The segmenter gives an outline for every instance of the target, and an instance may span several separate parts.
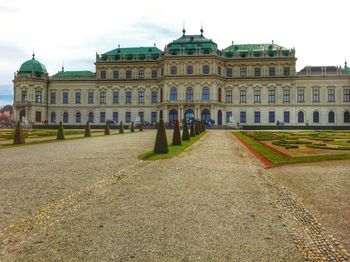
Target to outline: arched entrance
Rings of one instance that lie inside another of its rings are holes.
[[[23,119],[24,118],[26,117],[26,110],[24,109],[20,111],[19,118],[22,123]]]
[[[222,111],[220,110],[218,110],[218,125],[222,125]]]
[[[201,121],[205,121],[210,120],[210,111],[207,109],[203,109],[201,113]]]
[[[194,119],[194,111],[191,109],[187,109],[185,112],[185,117],[186,121],[188,121]]]

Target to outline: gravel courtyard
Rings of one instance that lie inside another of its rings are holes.
[[[7,261],[153,261],[304,261],[305,250],[294,244],[304,236],[292,233],[294,226],[287,222],[289,209],[278,201],[281,189],[270,178],[266,179],[263,168],[228,131],[211,131],[191,148],[178,157],[171,159],[151,162],[137,160],[137,154],[152,149],[155,135],[154,130],[140,133],[77,140],[4,149],[0,151],[3,167],[0,176],[0,261]],[[340,259],[343,255],[336,247],[335,258]]]

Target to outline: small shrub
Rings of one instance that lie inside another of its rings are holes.
[[[199,127],[198,122],[199,121],[195,120],[194,127],[195,135],[199,135]]]
[[[18,120],[16,124],[16,126],[14,136],[14,144],[25,144],[25,139],[22,127],[20,120]]]
[[[144,131],[143,130],[143,122],[140,122],[139,129],[140,132]]]
[[[119,134],[125,133],[124,132],[123,123],[124,122],[120,121],[119,130]]]
[[[183,144],[181,142],[181,135],[179,125],[179,123],[177,119],[175,122],[173,135],[172,144],[173,145],[179,145]]]
[[[194,124],[194,120],[191,121],[190,132],[190,137],[195,137],[195,131]]]
[[[86,137],[91,137],[91,129],[90,124],[91,123],[87,122],[84,135]]]
[[[183,141],[188,140],[190,140],[190,137],[187,124],[186,120],[183,120],[183,126],[182,139]]]
[[[63,125],[61,120],[59,124],[59,125],[56,139],[59,140],[65,140],[64,130]]]
[[[132,121],[131,126],[130,132],[135,132],[134,127],[134,121],[133,123]]]
[[[167,140],[166,132],[163,119],[160,119],[157,130],[156,138],[154,148],[154,153],[167,153],[169,152]]]
[[[104,135],[110,135],[110,129],[108,124],[106,122],[104,133]]]

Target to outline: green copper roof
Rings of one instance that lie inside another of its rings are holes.
[[[348,74],[350,74],[350,67],[347,66],[347,62],[345,62],[345,65],[343,69],[343,73]]]
[[[61,71],[52,76],[55,77],[63,77],[72,78],[77,77],[82,78],[91,78],[95,77],[95,73],[94,73],[90,71]]]
[[[150,55],[153,57],[157,58],[161,55],[162,51],[156,47],[132,47],[128,48],[118,48],[102,54],[102,60],[106,60],[111,55],[112,59],[119,60],[121,56],[123,56],[127,59],[131,59],[135,57],[136,56],[137,58],[144,59],[146,58],[146,55]]]
[[[243,54],[248,54],[249,51],[253,52],[253,55],[257,57],[262,56],[264,51],[266,51],[270,56],[274,56],[277,52],[279,50],[281,50],[283,55],[288,57],[290,53],[290,49],[285,48],[281,46],[272,43],[270,44],[243,44],[237,45],[233,44],[223,50],[224,54],[227,56],[234,56],[232,55],[236,53]]]
[[[23,63],[20,68],[18,72],[18,74],[28,73],[32,73],[33,72],[39,76],[42,74],[46,74],[47,72],[46,67],[41,63],[37,60],[36,61],[35,56],[33,53],[33,58]]]
[[[217,44],[210,39],[208,39],[201,34],[202,35],[184,35],[168,44],[167,48],[170,54],[176,55],[180,53],[180,49],[183,48],[185,49],[185,53],[190,54],[194,54],[196,48],[200,48],[203,55],[204,54],[208,54],[215,48],[217,48]]]

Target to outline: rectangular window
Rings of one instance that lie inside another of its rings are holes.
[[[138,94],[138,103],[140,104],[144,104],[145,100],[145,95],[144,91],[139,91]]]
[[[226,123],[230,122],[232,118],[232,112],[226,112]]]
[[[275,121],[275,112],[273,111],[269,111],[269,123],[274,123]]]
[[[275,67],[269,67],[269,76],[275,76]]]
[[[119,91],[114,91],[113,94],[113,104],[118,104],[119,102]]]
[[[283,70],[283,75],[285,76],[289,76],[290,74],[290,68],[288,67],[284,67]]]
[[[269,103],[275,103],[275,90],[270,90],[268,91],[269,95],[268,99]]]
[[[297,92],[297,102],[305,102],[304,95],[304,89],[298,89]]]
[[[254,114],[254,122],[256,123],[260,123],[260,111],[255,111]]]
[[[218,75],[222,76],[221,75],[221,67],[219,65],[218,70]]]
[[[260,90],[254,90],[254,103],[260,103],[261,101],[261,99],[260,92],[261,94]]]
[[[226,90],[226,103],[232,103],[232,90],[228,90],[227,92]]]
[[[313,96],[312,96],[313,98],[313,102],[320,102],[320,89],[313,89],[312,93],[313,91]]]
[[[94,104],[94,92],[90,92],[92,91],[88,92],[88,104]]]
[[[52,104],[56,104],[56,92],[51,92],[50,95],[50,103]]]
[[[119,70],[114,70],[113,73],[113,79],[119,79]]]
[[[328,89],[328,102],[335,102],[335,89]]]
[[[346,102],[350,102],[350,89],[344,89],[343,92],[343,101]]]
[[[233,72],[231,67],[230,67],[226,69],[226,77],[228,78],[232,78],[233,76]]]
[[[157,103],[157,91],[152,91],[151,96],[151,102],[152,104]]]
[[[284,90],[283,91],[283,102],[285,103],[289,103],[290,101],[290,90],[286,89]]]
[[[102,79],[106,79],[106,71],[104,70],[103,69],[100,73],[100,78]]]
[[[68,92],[63,92],[63,104],[68,104]]]
[[[240,123],[246,123],[246,112],[245,111],[241,111],[240,114]]]
[[[289,123],[290,121],[290,112],[288,111],[284,111],[284,123]]]
[[[21,102],[26,102],[27,100],[27,91],[25,90],[24,89],[21,93]]]
[[[42,95],[41,97],[41,91],[37,90],[35,92],[35,102],[37,103],[41,103],[41,99]]]
[[[247,71],[246,67],[241,67],[240,70],[240,76],[242,77],[246,77],[247,73]]]
[[[118,112],[113,112],[113,121],[116,123],[118,123]]]
[[[126,79],[131,79],[132,75],[132,71],[130,70],[126,70]]]
[[[76,92],[75,95],[75,104],[81,104],[81,92]]]
[[[138,113],[139,119],[140,122],[144,122],[144,112],[140,112]]]
[[[125,119],[127,120],[124,120],[128,123],[132,122],[131,121],[131,112],[126,112],[126,118]]]
[[[153,69],[151,73],[151,75],[152,79],[156,79],[157,77],[157,70],[155,69]]]
[[[254,70],[254,73],[255,77],[260,77],[261,75],[261,68],[260,67],[256,67]]]
[[[139,77],[140,79],[144,79],[144,70],[139,70]]]
[[[106,104],[106,92],[105,91],[101,91],[100,94],[100,104]]]
[[[156,124],[157,120],[157,112],[151,112],[151,123],[152,125]]]
[[[41,112],[40,111],[36,111],[35,114],[35,121],[37,122],[41,122]]]
[[[240,90],[240,103],[246,103],[246,91],[244,90]]]
[[[106,113],[104,112],[100,112],[100,122],[103,123],[106,121]]]
[[[132,92],[130,91],[126,91],[126,98],[125,96],[126,100],[125,103],[127,104],[131,104],[132,102]]]

